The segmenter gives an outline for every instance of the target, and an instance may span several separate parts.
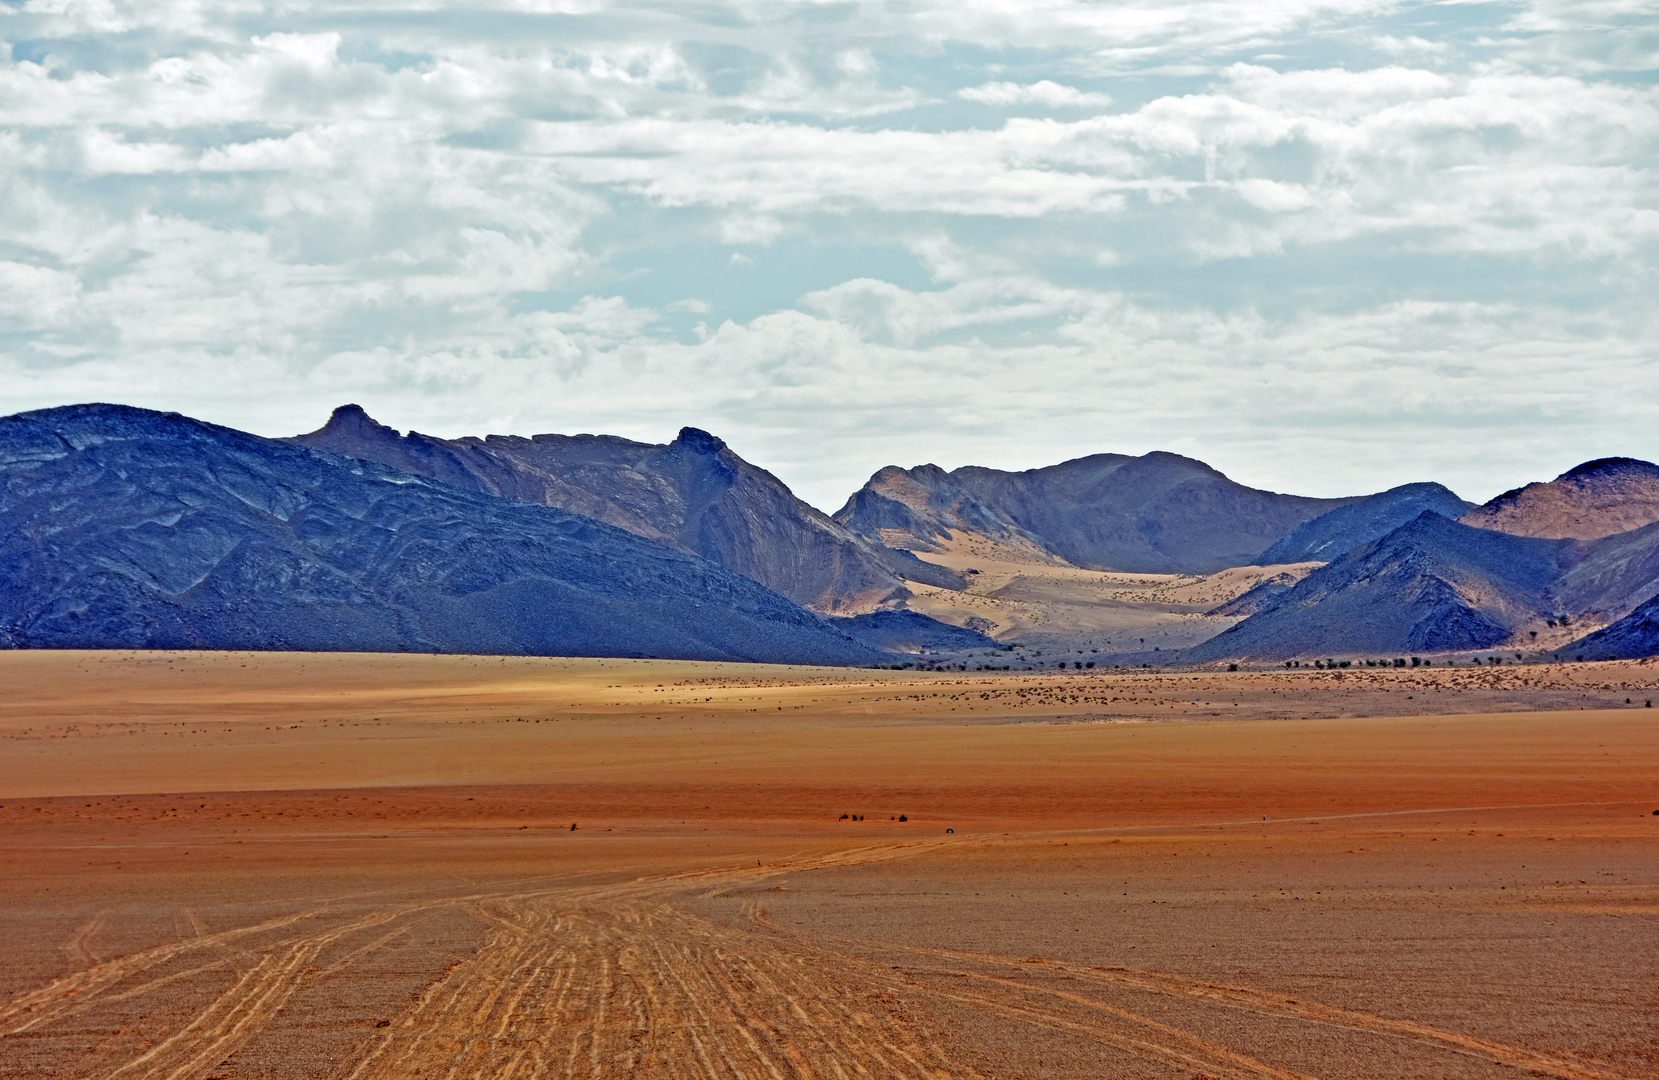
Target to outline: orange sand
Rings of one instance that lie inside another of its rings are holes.
[[[948,675],[619,661],[229,654],[0,653],[0,915],[11,955],[0,969],[0,1077],[867,1076],[1098,1077],[1657,1076],[1659,1053],[1659,734],[1650,664],[1341,673]]]

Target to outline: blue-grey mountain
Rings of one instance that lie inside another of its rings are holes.
[[[358,459],[253,436],[178,416],[119,406],[83,405],[0,418],[0,643],[14,647],[99,647],[411,651],[636,656],[850,664],[886,658],[769,589],[718,565],[585,516],[469,490]]]
[[[1329,562],[1350,550],[1378,539],[1429,511],[1454,520],[1475,509],[1474,504],[1467,503],[1441,484],[1422,482],[1402,485],[1349,503],[1300,525],[1262,552],[1254,561],[1262,565],[1316,561]]]
[[[1488,648],[1505,643],[1522,627],[1552,615],[1549,587],[1585,556],[1585,545],[1576,541],[1520,537],[1463,525],[1427,510],[1415,520],[1317,569],[1263,610],[1185,653],[1193,663],[1224,659],[1280,659],[1295,656],[1444,651]]]
[[[1640,605],[1623,618],[1572,643],[1560,650],[1561,656],[1591,660],[1646,657],[1659,655],[1659,594]]]
[[[658,542],[699,555],[758,582],[791,599],[822,612],[867,609],[874,604],[907,596],[906,580],[960,589],[962,579],[952,572],[856,535],[799,499],[778,478],[742,459],[717,437],[695,428],[684,428],[672,443],[659,445],[602,435],[485,436],[446,440],[414,432],[404,435],[371,419],[359,406],[338,408],[325,427],[290,441],[388,465],[400,470],[491,495],[554,506],[592,517]]]

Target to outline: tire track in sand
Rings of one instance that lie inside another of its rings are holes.
[[[244,938],[281,929],[322,914],[326,909],[310,909],[266,920],[260,923],[175,942],[119,957],[68,973],[37,989],[23,994],[0,1006],[0,1036],[17,1034],[53,1021],[94,1001],[105,991],[131,977],[154,969],[192,952],[227,947]]]
[[[347,1080],[416,1076],[505,1079],[533,1075],[582,1078],[698,1076],[721,1080],[787,1080],[808,1077],[932,1078],[973,1075],[912,1030],[914,1024],[897,1009],[867,1008],[870,990],[818,956],[800,953],[789,938],[720,928],[680,909],[670,898],[529,895],[493,900],[480,914],[495,923],[481,949],[438,982],[349,1067],[335,1074]]]
[[[102,928],[107,918],[107,912],[100,912],[75,930],[62,948],[72,963],[83,964],[90,964],[95,960],[90,947],[92,940]]]
[[[1183,996],[1228,1008],[1274,1017],[1398,1038],[1564,1080],[1630,1080],[1592,1062],[1582,1062],[1405,1019],[1391,1018],[1302,998],[1292,998],[1271,991],[1144,969],[1108,967],[1044,960],[1041,967],[1082,982],[1157,995]],[[1021,992],[1055,997],[1093,1011],[1107,1013],[1175,1038],[1179,1030],[1101,1001],[1029,980],[1011,979],[960,967],[917,969],[928,974],[962,979]],[[1033,966],[1027,959],[978,952],[867,942],[868,946],[1025,972]],[[751,916],[757,922],[767,922],[763,911]]]
[[[34,1030],[105,1003],[129,999],[250,958],[231,985],[147,1048],[110,1046],[95,1059],[71,1064],[70,1074],[122,1080],[195,1080],[264,1029],[310,981],[352,978],[353,967],[441,911],[463,911],[485,929],[477,950],[436,978],[407,1009],[332,1073],[334,1080],[387,1080],[406,1077],[507,1080],[530,1077],[755,1080],[974,1077],[928,1030],[909,1004],[930,999],[1091,1040],[1129,1057],[1231,1080],[1311,1080],[1296,1072],[1080,991],[1091,985],[1152,995],[1178,995],[1194,1003],[1405,1039],[1454,1053],[1478,1055],[1567,1080],[1622,1080],[1591,1065],[1403,1020],[1165,972],[1044,961],[1043,969],[1075,980],[1069,989],[1042,983],[1023,960],[967,951],[808,937],[775,924],[753,900],[738,925],[718,924],[689,912],[681,903],[806,869],[876,863],[963,841],[870,846],[785,860],[771,866],[705,870],[607,885],[506,890],[389,906],[343,919],[324,906],[94,964],[0,1006],[0,1035]],[[902,972],[860,954],[896,950],[927,958],[934,966]],[[226,954],[181,970],[166,971],[200,949]],[[337,950],[325,968],[314,963],[329,949]],[[334,920],[323,929],[300,929],[326,917]]]
[[[227,1056],[273,1018],[311,973],[311,963],[325,948],[356,932],[376,928],[408,912],[395,909],[371,913],[317,933],[301,936],[265,953],[257,962],[186,1025],[131,1060],[99,1073],[108,1080],[130,1076],[137,1080],[191,1080]]]

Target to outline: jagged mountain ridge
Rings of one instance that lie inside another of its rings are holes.
[[[567,511],[473,492],[388,467],[163,413],[114,405],[81,405],[0,418],[0,642],[11,647],[239,648],[601,655],[855,664],[883,658],[786,598],[704,559]]]
[[[1254,562],[1261,553],[1303,523],[1357,499],[1315,499],[1258,490],[1236,483],[1204,463],[1170,453],[1154,452],[1140,457],[1100,454],[1017,473],[968,465],[948,472],[935,465],[880,469],[833,517],[861,537],[924,552],[938,550],[941,540],[959,531],[977,533],[1089,568],[1147,573],[1207,573]]]
[[[717,437],[695,428],[684,428],[673,442],[662,446],[602,435],[487,436],[447,440],[414,432],[404,435],[371,419],[358,405],[338,408],[324,427],[290,441],[377,462],[471,490],[571,510],[705,558],[752,579],[801,604],[826,613],[863,610],[906,596],[906,579],[949,588],[961,588],[960,576],[856,535],[794,496],[778,478],[742,459]]]
[[[331,438],[357,441],[355,460],[319,455],[360,482],[370,474],[400,489],[404,499],[377,497],[385,522],[343,508],[331,473],[300,481],[271,473],[270,447],[288,445],[177,417],[116,406],[83,406],[6,418],[0,438],[0,479],[6,483],[0,573],[0,644],[84,643],[557,652],[736,657],[775,630],[705,628],[675,604],[710,592],[675,570],[664,587],[635,564],[671,549],[690,559],[694,543],[783,578],[804,566],[820,575],[794,579],[845,597],[849,581],[893,591],[863,594],[903,605],[900,574],[858,577],[858,558],[821,558],[822,525],[809,522],[803,547],[798,499],[709,434],[690,428],[665,447],[599,435],[441,440],[384,429],[356,408],[337,410]],[[1438,525],[1428,513],[1340,557],[1304,581],[1272,580],[1209,613],[1249,619],[1189,654],[1196,661],[1248,646],[1247,656],[1479,649],[1511,644],[1562,651],[1568,627],[1621,620],[1659,593],[1659,521],[1585,541]],[[1082,543],[1164,558],[1209,556],[1174,540],[1262,523],[1245,511],[1282,510],[1285,497],[1243,488],[1198,461],[1156,455],[1099,455],[1024,474],[985,469],[884,469],[842,509],[857,528],[881,522],[874,539],[830,523],[883,565],[913,557],[880,546],[883,536],[925,550],[966,527],[1054,562],[1079,560]],[[1424,502],[1455,512],[1466,505],[1439,485],[1411,484],[1360,499],[1299,501],[1338,504],[1284,532],[1265,550],[1279,557],[1329,553]],[[1565,492],[1583,494],[1598,517],[1568,522],[1582,531],[1639,519],[1656,466],[1631,459],[1600,459],[1519,491],[1555,516]],[[867,662],[885,648],[967,649],[992,643],[945,627],[878,618],[823,624],[774,595],[787,622],[817,627]],[[556,497],[622,522],[644,546],[608,574],[593,571],[595,522],[578,517],[557,535],[499,514]],[[320,553],[273,508],[303,505],[306,528],[339,531]],[[1343,582],[1331,569],[1391,537],[1397,547]],[[60,487],[45,533],[30,516],[51,503],[23,497],[41,476]],[[373,548],[392,567],[384,581],[361,577],[368,563],[339,563]],[[173,430],[139,431],[155,420],[219,434],[193,443]],[[149,505],[173,483],[190,501],[163,511]],[[169,439],[196,447],[187,454],[132,448]],[[1632,654],[1641,637],[1627,635],[1610,655]],[[51,437],[18,433],[43,423],[64,429]],[[1526,504],[1511,491],[1486,508]],[[76,483],[55,474],[73,458]],[[56,539],[38,551],[28,545],[48,533]],[[953,548],[953,568],[975,557]],[[378,455],[406,466],[370,467]]]

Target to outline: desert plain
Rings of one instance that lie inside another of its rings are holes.
[[[1659,1077],[1659,712],[1658,663],[1258,671],[916,672],[595,659],[84,651],[0,653],[0,1077],[207,1078],[832,1077],[1130,1078]]]

